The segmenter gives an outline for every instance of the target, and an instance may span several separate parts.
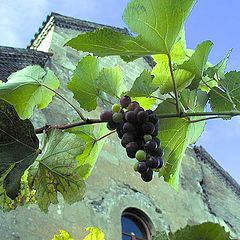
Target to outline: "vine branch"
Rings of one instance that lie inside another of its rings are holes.
[[[240,112],[238,111],[234,111],[232,112],[205,112],[185,113],[182,112],[180,113],[160,114],[157,114],[157,117],[161,119],[174,118],[184,118],[188,117],[207,116],[214,116],[212,117],[196,120],[190,121],[193,122],[197,122],[212,119],[216,118],[220,118],[223,116],[228,116],[232,117],[236,116],[240,116]],[[102,123],[106,122],[99,119],[87,119],[84,121],[82,121],[65,124],[59,125],[46,125],[40,128],[35,129],[35,132],[36,134],[40,134],[47,130],[55,128],[56,129],[64,130],[78,126],[95,124]],[[114,131],[110,133],[111,135]]]

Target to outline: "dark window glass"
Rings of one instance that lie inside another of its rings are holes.
[[[142,218],[139,209],[139,212],[135,211],[137,210],[135,208],[133,212],[127,211],[124,212],[121,219],[122,229],[122,240],[131,240],[133,239],[146,240],[150,239],[150,232],[147,223],[145,222],[146,218],[146,216]],[[133,237],[134,235],[134,239]]]

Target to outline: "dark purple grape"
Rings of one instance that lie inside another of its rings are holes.
[[[146,182],[150,182],[152,180],[153,176],[153,171],[150,167],[147,172],[141,174],[141,176],[142,180]]]
[[[149,122],[152,122],[154,125],[159,123],[159,118],[155,115],[157,114],[152,114],[150,115],[149,116]]]
[[[127,108],[130,103],[131,103],[131,98],[128,96],[123,96],[120,100],[120,104],[123,108]]]
[[[116,130],[117,130],[118,137],[121,139],[122,139],[124,133],[123,128],[123,122],[118,125]]]
[[[155,128],[154,132],[150,135],[152,135],[152,137],[154,137],[158,136],[159,130],[159,125],[157,124],[156,123]]]
[[[101,120],[107,122],[111,120],[112,120],[112,118],[113,112],[111,111],[103,111],[105,112],[101,113],[100,118]]]
[[[129,133],[124,133],[122,138],[121,143],[123,147],[126,147],[128,143],[136,141],[135,140],[135,136],[133,134]]]
[[[110,130],[115,130],[117,128],[118,124],[116,123],[111,120],[111,122],[110,120],[107,124],[107,128]]]
[[[151,152],[152,157],[153,156],[157,156],[162,157],[163,156],[163,152],[162,148],[157,148],[152,151]]]
[[[163,167],[164,163],[163,159],[161,157],[157,157],[158,161],[158,167],[157,165],[156,169],[159,169]]]
[[[142,130],[143,134],[152,134],[155,130],[155,125],[154,127],[153,123],[149,122],[142,124]]]
[[[157,147],[157,143],[153,140],[146,142],[144,145],[145,150],[150,153],[152,153]]]
[[[140,107],[139,103],[135,101],[131,102],[128,106],[128,110],[131,111],[135,110],[137,107]]]
[[[124,123],[123,127],[123,131],[126,132],[135,132],[136,130],[135,126],[133,126],[135,125],[129,122],[125,122],[127,123]]]
[[[145,111],[141,111],[137,113],[137,118],[138,122],[143,123],[148,122],[149,118],[149,116],[147,112]]]
[[[157,147],[161,146],[160,145],[160,141],[158,137],[154,137],[153,140],[157,143]]]
[[[133,158],[135,158],[135,155],[136,153],[139,149],[138,143],[136,142],[131,142],[127,144],[126,149],[128,157]]]
[[[159,166],[159,162],[157,157],[151,156],[146,162],[147,166],[151,168],[157,168]]]
[[[134,123],[137,122],[137,117],[135,112],[134,111],[130,111],[125,113],[125,117],[126,121]]]
[[[149,115],[154,113],[153,112],[152,110],[151,110],[146,110],[146,111]]]
[[[146,173],[149,169],[145,162],[139,162],[138,165],[138,172],[141,173]]]
[[[140,111],[144,111],[144,109],[142,107],[138,107],[134,109],[134,111],[137,115]]]

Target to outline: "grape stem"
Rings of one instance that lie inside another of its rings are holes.
[[[195,123],[199,122],[213,119],[218,119],[223,117],[217,116],[212,116],[214,117],[203,118],[195,120],[190,120],[187,122],[191,123]]]
[[[116,130],[113,131],[107,134],[102,136],[102,137],[99,138],[94,141],[95,143],[103,139],[116,132]]]
[[[84,121],[86,121],[86,119],[83,115],[81,111],[75,106],[67,99],[59,93],[53,89],[48,86],[43,84],[42,86],[43,86],[49,90],[55,93],[59,98],[63,100],[67,103],[76,111],[80,118]]]
[[[171,76],[173,84],[174,91],[176,103],[176,110],[177,114],[180,114],[179,99],[177,88],[177,86],[173,70],[172,65],[171,55],[170,54],[166,55],[168,56],[168,62]]]

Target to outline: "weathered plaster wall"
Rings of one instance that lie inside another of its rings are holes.
[[[121,214],[127,207],[135,207],[140,209],[149,216],[153,224],[153,230],[175,230],[186,225],[208,221],[219,222],[240,237],[240,196],[232,190],[217,170],[207,163],[197,158],[193,149],[189,148],[184,158],[181,176],[181,185],[179,193],[167,185],[163,180],[156,177],[151,183],[144,183],[132,169],[135,160],[129,159],[116,136],[111,136],[107,141],[92,174],[87,181],[88,189],[84,201],[72,205],[64,204],[61,199],[60,204],[50,207],[48,214],[41,213],[36,205],[21,207],[10,213],[0,213],[0,235],[0,239],[17,240],[48,240],[60,229],[66,229],[77,239],[85,235],[84,228],[88,226],[98,226],[105,232],[108,240],[121,240]],[[60,77],[62,86],[61,91],[72,97],[71,93],[66,91],[66,84],[82,54],[77,52],[70,48],[63,48],[63,44],[78,33],[72,30],[62,29],[56,27],[50,49],[54,54],[48,65]],[[58,123],[67,122],[76,117],[71,109],[59,100],[54,100],[49,109],[44,111],[44,114],[39,113],[35,120],[35,125],[39,126],[46,123]],[[123,67],[126,77],[130,82],[139,75],[144,67],[148,67],[145,61],[140,59],[132,63],[126,64],[120,58],[113,57],[102,59],[102,66],[119,64]],[[97,110],[91,114],[97,116]]]

